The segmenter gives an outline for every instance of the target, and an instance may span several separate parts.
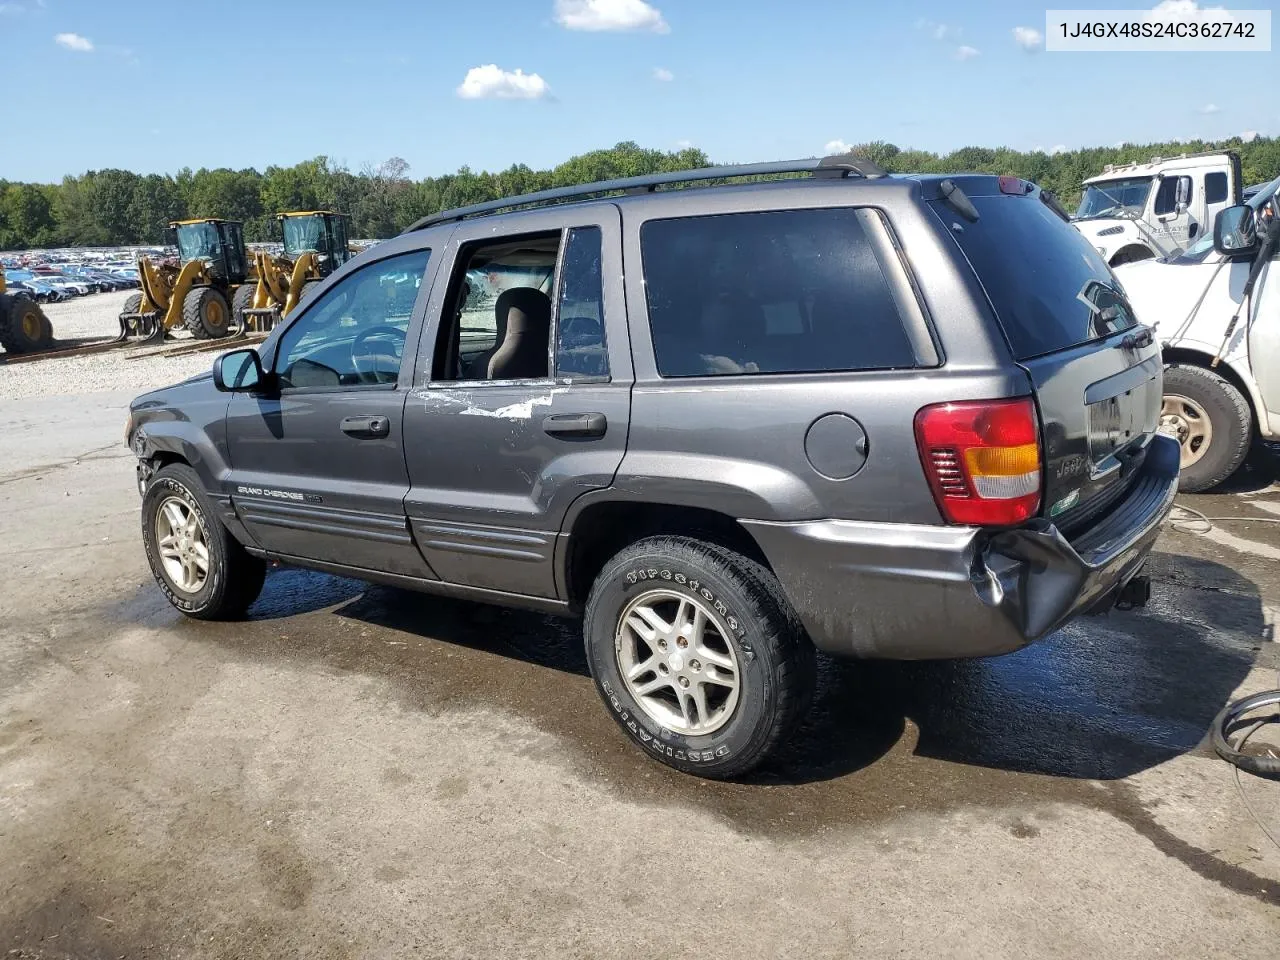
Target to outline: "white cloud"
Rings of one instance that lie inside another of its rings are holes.
[[[676,142],[675,146],[677,150],[685,150],[693,148],[694,144],[692,140],[682,139]]]
[[[1259,136],[1259,132],[1255,130],[1245,130],[1240,135],[1240,139],[1244,142],[1250,142],[1254,140]]]
[[[0,5],[0,15],[18,15],[25,12],[25,8],[21,3],[3,2]]]
[[[1068,148],[1063,144],[1057,144],[1049,148],[1047,152],[1049,156],[1054,156],[1066,152]]]
[[[637,30],[664,33],[670,32],[670,28],[659,10],[643,0],[555,0],[555,21],[566,29],[592,32],[609,31],[630,31]]]
[[[68,49],[80,52],[91,52],[95,49],[93,43],[87,38],[74,33],[59,33],[54,38],[55,43]]]
[[[955,56],[957,60],[964,61],[980,56],[980,51],[976,48],[966,45],[961,45],[956,49]]]
[[[1225,7],[1219,6],[1212,6],[1200,7],[1196,0],[1163,0],[1151,9],[1151,14],[1158,16],[1183,16],[1191,14],[1222,11]]]
[[[951,37],[958,37],[962,32],[960,28],[925,18],[918,18],[915,24],[916,29],[928,32],[934,40],[941,41]]]
[[[1044,38],[1042,32],[1032,27],[1016,26],[1012,31],[1015,43],[1027,51],[1034,51],[1043,45]]]
[[[674,80],[674,74],[668,69],[660,67],[655,67],[652,73],[653,79],[660,82],[670,82]]]
[[[458,96],[464,99],[539,99],[549,96],[550,88],[546,81],[537,73],[525,74],[522,70],[508,71],[499,68],[495,63],[471,68],[456,91]]]
[[[1209,103],[1199,109],[1200,114],[1211,115],[1221,112],[1221,108],[1213,103]]]
[[[823,149],[824,156],[830,156],[848,153],[852,150],[853,146],[842,139],[835,139],[826,143]]]

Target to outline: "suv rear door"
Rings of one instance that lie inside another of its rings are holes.
[[[602,204],[465,222],[456,229],[440,263],[449,269],[433,289],[413,392],[405,409],[406,457],[411,485],[405,505],[415,537],[427,561],[443,581],[541,598],[557,598],[553,559],[558,535],[569,505],[583,493],[610,485],[627,445],[633,379],[622,280],[619,212],[614,204]],[[550,331],[540,347],[548,363],[507,379],[491,379],[480,360],[495,344],[500,293],[529,287],[550,296]],[[487,269],[472,266],[490,256],[495,260]]]
[[[1147,328],[1139,326],[1114,274],[1084,237],[1061,219],[1030,185],[1008,178],[1006,194],[995,177],[955,178],[979,214],[976,222],[965,217],[943,198],[929,204],[970,263],[996,315],[1017,363],[1027,372],[1034,386],[1041,420],[1046,463],[1042,512],[1066,527],[1082,522],[1121,495],[1159,425],[1162,382],[1160,350]]]

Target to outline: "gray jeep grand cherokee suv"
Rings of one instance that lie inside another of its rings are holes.
[[[709,777],[737,777],[766,759],[803,717],[814,685],[814,649],[851,657],[953,658],[1012,652],[1082,613],[1146,600],[1142,567],[1175,495],[1179,445],[1157,432],[1162,389],[1160,354],[1106,264],[1037,187],[1015,178],[976,175],[887,177],[866,162],[832,158],[627,179],[517,198],[431,216],[337,270],[259,347],[222,355],[210,375],[146,394],[133,402],[127,439],[137,456],[144,544],[157,583],[180,611],[204,619],[241,617],[260,592],[268,559],[444,595],[582,616],[589,667],[609,712],[641,748],[676,768]],[[735,179],[783,172],[808,176],[733,184]]]

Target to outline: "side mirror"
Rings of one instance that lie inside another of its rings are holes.
[[[1224,209],[1216,215],[1214,226],[1214,249],[1224,256],[1232,258],[1251,256],[1257,251],[1259,244],[1257,235],[1254,209],[1246,205],[1236,205]]]
[[[215,386],[219,391],[230,392],[247,392],[259,389],[265,381],[265,377],[258,352],[253,349],[243,349],[229,352],[217,358],[213,366],[213,377]]]
[[[1191,177],[1179,177],[1176,188],[1175,208],[1177,213],[1180,214],[1186,211],[1189,205],[1191,188]]]

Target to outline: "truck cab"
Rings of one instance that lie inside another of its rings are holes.
[[[1111,266],[1175,255],[1211,230],[1217,212],[1240,200],[1242,185],[1239,156],[1231,151],[1185,155],[1172,158],[1153,157],[1149,162],[1107,166],[1102,174],[1085,180],[1081,203],[1072,221]]]
[[[1232,475],[1242,464],[1254,438],[1280,442],[1280,246],[1273,235],[1280,212],[1280,181],[1280,177],[1256,189],[1245,203],[1227,208],[1187,249],[1171,257],[1130,263],[1114,268],[1139,320],[1155,328],[1166,366],[1161,428],[1182,443],[1181,488],[1188,492],[1207,491]],[[1229,235],[1242,228],[1253,237],[1251,244],[1232,250]]]

